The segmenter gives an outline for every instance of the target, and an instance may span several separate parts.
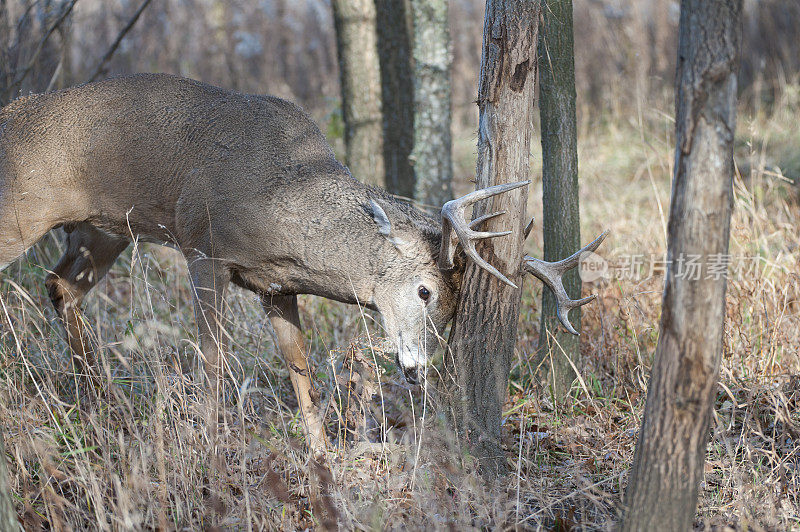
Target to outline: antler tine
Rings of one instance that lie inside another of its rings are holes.
[[[562,277],[565,272],[579,264],[581,254],[588,251],[592,252],[596,250],[610,232],[606,230],[592,242],[567,258],[556,262],[548,262],[529,256],[523,257],[523,267],[525,271],[534,275],[550,288],[556,298],[557,308],[557,315],[560,321],[570,333],[577,335],[580,333],[570,324],[568,317],[569,310],[586,304],[595,299],[595,295],[573,301],[568,295],[563,285]]]
[[[472,242],[468,240],[468,244],[464,248],[465,253],[476,263],[476,265],[482,268],[500,280],[513,288],[518,288],[516,284],[511,281],[498,270],[479,255],[476,250]],[[502,236],[510,233],[510,231],[496,234],[491,234],[491,236]],[[478,233],[482,235],[486,233]]]
[[[524,230],[523,237],[524,240],[527,240],[533,229],[535,221],[535,217],[532,217],[528,224],[526,226]]]
[[[476,219],[472,220],[469,224],[470,229],[476,230],[483,222],[487,220],[507,213],[504,209],[503,211],[499,211],[481,216]]]
[[[460,242],[466,254],[479,266],[510,286],[517,288],[509,279],[479,256],[474,246],[474,241],[479,239],[490,238],[508,235],[512,231],[492,232],[478,232],[473,229],[487,219],[503,214],[503,212],[497,212],[482,216],[470,223],[465,220],[465,211],[467,207],[478,201],[527,185],[531,181],[523,181],[509,184],[498,185],[478,190],[444,204],[441,211],[442,217],[442,236],[439,260],[439,267],[443,269],[452,269],[456,242]]]
[[[477,190],[455,199],[448,201],[445,205],[449,203],[456,204],[465,207],[475,203],[480,200],[488,198],[530,184],[530,180],[526,180],[512,183],[497,185]]]

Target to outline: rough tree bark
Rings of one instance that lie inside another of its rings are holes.
[[[439,206],[452,198],[451,113],[451,89],[450,76],[452,57],[450,51],[450,42],[447,0],[412,0],[414,19],[414,146],[411,158],[416,176],[414,198],[423,204]]]
[[[470,262],[465,271],[460,298],[449,341],[451,355],[446,356],[447,384],[450,388],[450,405],[455,427],[480,462],[483,473],[489,477],[504,473],[506,465],[501,446],[501,410],[506,397],[510,364],[515,346],[520,304],[520,290],[508,286]],[[477,188],[523,180],[529,175],[529,159],[537,59],[536,50],[540,2],[527,0],[487,0],[478,99],[480,113],[478,147]],[[507,215],[488,221],[485,231],[514,230],[510,236],[479,241],[477,251],[518,285],[522,282],[521,264],[527,186],[475,205],[473,217],[489,212],[505,210]]]
[[[382,147],[382,129],[379,64],[376,43],[375,6],[372,0],[332,0],[336,36],[342,99],[342,109],[345,127],[346,162],[353,176],[364,182],[385,187],[384,165]]]
[[[575,74],[573,50],[573,17],[571,0],[546,0],[543,4],[538,48],[539,60],[539,101],[543,163],[543,211],[544,261],[555,261],[570,256],[580,248],[580,222],[579,217]],[[570,360],[577,365],[580,355],[579,337],[568,333],[559,323],[556,313],[556,300],[551,290],[543,289],[540,333],[536,364],[543,385],[551,389],[552,396],[558,400],[564,399],[575,377],[575,373]],[[578,299],[581,294],[581,282],[577,268],[567,272],[562,279],[569,298]],[[580,307],[570,311],[570,318],[574,327],[580,332]]]
[[[377,36],[380,71],[383,121],[383,154],[386,178],[386,187],[390,192],[409,198],[413,198],[415,177],[410,158],[414,140],[414,87],[411,51],[410,6],[409,0],[375,0],[377,23]]]
[[[654,361],[642,426],[626,491],[622,530],[690,530],[696,506],[721,358],[725,309],[726,274],[711,268],[727,256],[732,202],[733,154],[737,89],[737,72],[741,33],[740,18],[742,0],[682,0],[676,83],[676,155],[668,231],[668,265],[660,323],[660,335]],[[698,279],[680,269],[688,257],[697,257],[704,268]]]

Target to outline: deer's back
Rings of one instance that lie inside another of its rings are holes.
[[[4,154],[5,180],[15,179],[14,190],[31,194],[35,190],[49,192],[41,201],[58,211],[58,221],[88,220],[113,232],[128,232],[128,226],[144,234],[157,232],[160,225],[173,232],[181,230],[175,225],[176,209],[192,209],[211,202],[211,210],[223,211],[231,204],[260,199],[268,203],[297,185],[296,180],[310,180],[306,187],[323,186],[315,176],[345,173],[315,123],[295,105],[275,97],[240,94],[194,81],[167,75],[145,74],[107,80],[49,94],[22,97],[0,111],[0,154]]]

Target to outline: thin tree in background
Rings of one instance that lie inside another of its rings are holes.
[[[465,271],[458,308],[452,328],[445,368],[452,416],[457,429],[480,461],[484,475],[492,476],[505,471],[505,460],[500,441],[502,406],[506,399],[510,365],[515,346],[521,294],[519,289],[506,285],[483,269],[470,262]],[[529,159],[537,59],[536,48],[540,3],[528,0],[487,0],[478,96],[480,114],[476,189],[518,181],[529,175]],[[527,186],[476,205],[473,217],[504,210],[507,216],[488,220],[484,231],[513,230],[507,237],[479,241],[476,247],[481,256],[486,257],[518,285],[521,280],[521,266]]]
[[[55,79],[51,68],[43,68],[52,58],[53,48],[50,43],[50,39],[62,25],[67,23],[78,0],[66,0],[58,3],[60,11],[55,15],[52,11],[56,5],[52,2],[38,6],[38,24],[33,24],[34,16],[31,12],[33,5],[22,13],[16,22],[9,21],[9,11],[5,2],[0,3],[0,36],[2,40],[0,44],[3,48],[0,66],[0,90],[0,104],[6,103],[17,95],[29,91],[39,92],[48,87],[48,82],[52,85]],[[23,41],[23,36],[29,36],[34,25],[42,35],[35,39],[36,44],[31,43],[31,50],[27,53],[22,53],[27,47]],[[15,35],[11,39],[12,27]]]
[[[545,0],[542,7],[542,22],[538,42],[539,64],[539,101],[543,166],[543,211],[544,261],[555,261],[570,256],[580,248],[580,222],[579,215],[575,72],[573,46],[573,9],[571,0]],[[550,290],[543,290],[540,332],[536,363],[543,384],[551,390],[554,397],[559,400],[565,398],[575,377],[575,372],[570,362],[579,365],[580,350],[579,337],[568,332],[559,324],[555,297]],[[577,300],[581,294],[581,282],[578,270],[574,269],[564,274],[563,283],[569,297]],[[579,332],[581,309],[577,308],[570,313],[570,321]]]
[[[105,67],[111,59],[122,41],[128,33],[136,24],[142,14],[150,4],[152,0],[142,0],[138,7],[126,24],[120,31],[117,36],[108,49],[99,61],[92,74],[89,76],[88,81],[94,81],[106,75]],[[231,80],[235,86],[237,77],[234,66],[229,62],[228,67]],[[223,13],[223,21],[228,17],[224,16],[227,12],[226,6],[223,5],[220,11]],[[230,62],[230,57],[226,55],[226,60]]]
[[[452,198],[452,178],[453,170],[451,150],[452,141],[451,126],[451,72],[452,56],[450,52],[450,42],[447,0],[412,0],[414,19],[414,149],[411,157],[414,167],[416,180],[414,198],[423,204],[438,206]]]
[[[741,34],[741,0],[682,0],[681,7],[676,84],[676,155],[668,231],[668,263],[660,324],[660,331],[642,425],[625,495],[625,511],[622,523],[622,530],[690,530],[696,509],[699,484],[703,477],[705,453],[723,346],[727,261],[732,203],[733,155],[737,94],[737,75]],[[681,267],[688,258],[696,258],[704,267],[700,275],[688,275]]]
[[[58,36],[58,40],[54,47],[52,54],[58,56],[57,64],[48,84],[45,90],[60,89],[67,87],[72,83],[71,43],[72,39],[72,17],[66,17],[57,27],[55,32]],[[46,28],[51,26],[60,14],[68,5],[68,0],[46,0],[39,5],[39,16],[42,27]]]
[[[414,87],[411,51],[411,21],[409,0],[375,0],[377,23],[377,40],[380,70],[383,123],[383,153],[387,191],[409,198],[413,198],[415,177],[410,158],[414,140]]]
[[[343,115],[345,127],[346,162],[353,176],[364,182],[385,187],[384,167],[382,141],[381,90],[376,38],[376,23],[375,6],[373,0],[332,0],[340,76]]]
[[[66,88],[72,84],[73,76],[72,60],[71,53],[72,31],[72,24],[70,19],[67,23],[60,26],[58,30],[60,41],[60,56],[59,63],[49,85],[48,90],[53,88],[58,89]]]

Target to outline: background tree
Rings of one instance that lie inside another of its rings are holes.
[[[137,9],[124,27],[120,31],[116,38],[111,44],[108,49],[99,61],[92,74],[88,77],[88,81],[94,81],[105,76],[106,72],[105,67],[116,51],[127,34],[136,24],[142,14],[150,4],[152,0],[142,0]],[[236,84],[236,76],[233,68],[229,68],[231,75],[231,80],[234,85]],[[222,6],[223,14],[225,11],[225,6]]]
[[[16,96],[31,91],[39,92],[57,85],[58,79],[68,55],[65,49],[53,44],[51,37],[59,33],[62,26],[69,24],[72,11],[78,0],[65,0],[61,2],[52,1],[21,6],[16,6],[19,12],[14,14],[7,2],[0,4],[0,48],[2,48],[2,62],[0,62],[0,103],[8,102]],[[69,45],[69,30],[65,29],[61,34],[63,47]]]
[[[505,460],[500,443],[502,406],[506,398],[510,364],[515,345],[520,305],[520,290],[504,284],[487,272],[470,262],[465,271],[457,314],[454,319],[449,343],[451,353],[445,360],[454,423],[481,463],[485,475],[492,476],[505,470]],[[517,181],[529,175],[529,159],[537,59],[536,48],[540,5],[538,1],[520,0],[487,0],[486,6],[478,100],[480,114],[476,189]],[[473,217],[502,210],[506,215],[486,222],[486,231],[514,230],[508,237],[480,241],[476,246],[479,253],[519,285],[527,195],[527,186],[475,206]]]
[[[571,0],[544,0],[538,47],[540,72],[539,85],[542,157],[543,161],[543,213],[544,261],[554,261],[568,257],[580,248],[580,220],[579,215],[575,77],[573,43],[573,16]],[[576,375],[568,358],[579,367],[580,348],[579,338],[561,327],[556,316],[556,301],[552,291],[544,289],[542,293],[542,305],[540,334],[535,367],[540,367],[540,376],[544,385],[550,388],[555,399],[564,399]],[[571,299],[578,299],[581,294],[581,282],[577,268],[564,274],[563,284]],[[576,330],[580,331],[580,307],[570,312],[570,319]]]
[[[451,127],[451,85],[450,78],[452,61],[448,20],[448,0],[412,0],[414,19],[414,148],[411,156],[416,176],[414,198],[423,204],[439,206],[453,197],[451,184],[453,172],[451,149],[452,142]]]
[[[705,451],[722,350],[727,264],[724,259],[728,251],[732,200],[733,156],[737,93],[737,75],[741,30],[741,0],[682,0],[681,8],[676,86],[676,157],[668,231],[668,264],[660,324],[660,332],[642,425],[626,492],[622,530],[690,530],[697,502],[698,486],[702,479]],[[700,276],[688,276],[680,267],[688,257],[697,257],[705,267]],[[716,262],[724,264],[722,272],[708,268]]]
[[[46,87],[46,90],[65,88],[72,83],[72,65],[70,52],[72,36],[72,17],[68,17],[55,26],[55,33],[58,37],[48,40],[49,53],[43,54],[48,60],[40,62],[36,65],[37,69],[43,69],[45,76],[49,74],[50,80]],[[63,11],[68,7],[70,0],[44,0],[37,5],[38,17],[42,28],[48,28],[54,25]],[[45,90],[44,86],[36,90]]]
[[[342,111],[345,127],[346,162],[353,176],[364,182],[385,186],[382,133],[380,74],[376,40],[376,17],[374,0],[332,0],[340,76]]]
[[[72,19],[70,18],[58,28],[59,40],[59,50],[60,56],[57,68],[52,77],[48,88],[53,88],[62,89],[70,86],[73,82],[73,74],[71,50],[72,32]]]
[[[410,198],[414,197],[414,187],[415,177],[410,158],[414,140],[414,86],[411,50],[412,33],[411,8],[409,0],[375,0],[378,52],[380,63],[381,92],[383,120],[383,152],[387,190],[395,194]]]

